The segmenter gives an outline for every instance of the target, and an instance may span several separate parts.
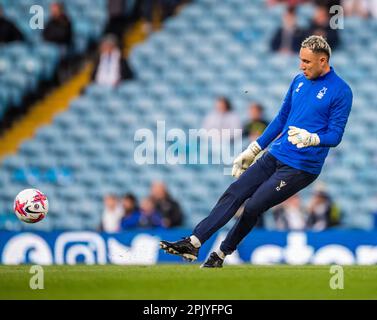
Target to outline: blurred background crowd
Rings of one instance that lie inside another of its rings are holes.
[[[324,35],[334,52],[331,62],[337,72],[349,82],[354,92],[353,110],[341,146],[331,152],[318,184],[289,199],[264,216],[259,227],[280,230],[321,230],[332,227],[371,229],[375,226],[373,219],[377,210],[377,121],[377,105],[374,92],[377,84],[377,73],[373,66],[377,61],[377,0],[281,0],[157,0],[0,0],[0,201],[0,229],[81,230],[123,231],[132,228],[155,228],[192,227],[206,215],[233,178],[223,175],[223,165],[137,165],[134,160],[134,132],[141,127],[155,130],[156,121],[164,119],[168,128],[241,129],[244,146],[257,138],[276,114],[290,82],[299,71],[298,51],[302,40],[312,34]],[[12,214],[12,200],[19,191],[30,186],[37,187],[46,193],[51,203],[50,218],[34,226],[21,226]],[[29,10],[35,3],[43,8],[43,17],[33,19],[35,26],[43,19],[43,29],[31,28],[31,20],[36,11]],[[342,27],[336,30],[330,26],[331,18]],[[344,24],[338,15],[339,9],[340,4],[344,14]]]

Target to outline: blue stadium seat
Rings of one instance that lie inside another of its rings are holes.
[[[204,116],[213,110],[216,97],[224,95],[228,96],[243,120],[247,117],[246,107],[253,101],[260,101],[265,107],[265,116],[270,120],[276,115],[293,76],[299,73],[297,57],[281,55],[269,52],[269,44],[272,34],[279,25],[286,6],[277,5],[266,10],[264,0],[232,0],[220,2],[216,0],[198,0],[182,9],[178,15],[165,21],[161,31],[152,33],[146,41],[132,50],[129,59],[137,76],[136,80],[125,82],[113,89],[93,84],[88,86],[82,96],[74,100],[67,111],[55,117],[52,124],[39,129],[35,137],[23,145],[16,155],[5,158],[0,168],[0,185],[5,191],[0,194],[0,217],[9,216],[4,203],[10,204],[19,190],[32,185],[38,186],[50,195],[51,209],[47,224],[38,226],[41,230],[62,229],[67,230],[96,229],[100,223],[103,196],[111,192],[119,194],[132,190],[140,199],[149,194],[150,184],[156,180],[165,181],[186,212],[186,226],[192,226],[204,217],[233,179],[223,174],[224,165],[139,165],[134,158],[135,146],[134,135],[137,130],[149,128],[155,133],[157,120],[165,120],[167,128],[189,129],[201,126]],[[354,107],[341,146],[331,151],[321,177],[344,212],[346,225],[370,227],[369,213],[377,208],[373,196],[377,193],[375,179],[375,163],[377,144],[372,138],[367,142],[362,138],[367,134],[371,136],[377,135],[377,116],[373,102],[377,73],[371,66],[376,60],[377,46],[374,41],[377,25],[373,19],[346,18],[344,30],[340,33],[343,44],[339,50],[335,50],[332,59],[336,71],[352,85],[354,93]],[[17,105],[32,81],[36,85],[40,78],[49,79],[60,59],[59,48],[44,43],[34,46],[17,43],[8,47],[0,47],[0,115],[11,105]],[[106,22],[106,0],[66,0],[67,8],[78,34],[75,38],[76,50],[83,51],[90,40],[97,38]],[[305,26],[312,15],[314,7],[311,3],[298,7],[299,23]],[[10,6],[9,14],[19,17],[16,1],[0,0]],[[0,227],[19,228],[19,224],[4,219]],[[181,145],[182,150],[192,152],[193,146]],[[312,189],[303,191],[303,199],[307,199]],[[18,1],[21,8],[32,0]],[[8,72],[16,74],[9,78],[1,75]],[[265,62],[263,69],[259,68],[261,56]],[[17,71],[13,72],[13,60],[17,62]],[[43,1],[44,7],[53,0]],[[349,61],[353,61],[353,67],[349,69]],[[40,34],[31,37],[37,41]]]

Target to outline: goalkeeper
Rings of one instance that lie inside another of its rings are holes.
[[[302,42],[300,53],[300,69],[304,72],[294,77],[278,114],[266,129],[263,134],[235,159],[233,164],[232,175],[238,179],[228,187],[208,216],[195,227],[191,236],[177,242],[161,241],[159,246],[166,252],[179,255],[190,261],[197,259],[200,246],[233,217],[241,205],[245,202],[243,213],[229,232],[218,250],[212,253],[202,267],[221,267],[226,256],[231,254],[244,237],[252,230],[261,215],[270,208],[282,202],[310,184],[318,177],[330,147],[336,147],[341,141],[352,104],[352,90],[335,72],[329,64],[331,48],[322,36],[311,36]],[[269,150],[253,163],[258,154],[271,144]]]

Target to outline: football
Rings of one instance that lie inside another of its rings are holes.
[[[14,211],[17,217],[22,221],[28,223],[35,223],[40,221],[44,219],[48,211],[49,206],[47,197],[40,191],[36,189],[25,189],[19,193],[16,197],[14,201]]]

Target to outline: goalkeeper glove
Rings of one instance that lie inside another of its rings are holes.
[[[297,146],[297,148],[301,148],[318,145],[320,142],[319,136],[317,134],[313,133],[309,133],[307,130],[298,128],[294,126],[289,126],[288,137],[289,135],[288,139],[292,144]]]
[[[255,159],[256,156],[260,153],[262,149],[256,141],[254,141],[248,146],[246,150],[244,150],[241,154],[236,157],[233,163],[232,174],[233,177],[239,178],[240,175],[249,168],[249,167]]]

